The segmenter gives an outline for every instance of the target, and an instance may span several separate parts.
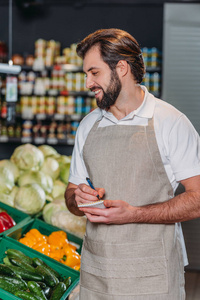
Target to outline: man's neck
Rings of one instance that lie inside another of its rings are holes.
[[[123,89],[120,94],[114,105],[109,108],[111,109],[107,110],[110,112],[119,120],[123,118],[133,111],[137,109],[142,103],[144,99],[144,92],[140,86],[135,84],[134,89]]]

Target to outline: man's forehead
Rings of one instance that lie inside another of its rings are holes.
[[[84,72],[87,72],[91,70],[91,69],[98,68],[98,64],[99,62],[103,62],[103,58],[102,60],[100,53],[99,48],[100,47],[94,46],[86,53],[84,60],[83,58],[83,68]]]

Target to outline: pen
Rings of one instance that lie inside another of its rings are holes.
[[[86,179],[90,187],[94,190],[95,190],[95,189],[91,180],[89,179],[91,178],[86,177]],[[98,196],[97,194],[97,198],[100,200],[99,194]]]

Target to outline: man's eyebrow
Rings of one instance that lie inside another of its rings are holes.
[[[91,66],[93,67],[91,67],[86,71],[84,71],[84,73],[92,71],[94,69],[100,69],[97,67]]]

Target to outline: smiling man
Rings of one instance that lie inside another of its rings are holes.
[[[95,93],[98,108],[85,117],[78,128],[72,158],[69,182],[65,195],[67,208],[73,213],[80,216],[85,215],[88,219],[81,260],[80,295],[81,300],[185,300],[184,277],[184,267],[187,263],[187,257],[180,222],[200,217],[200,139],[194,128],[185,115],[167,103],[151,95],[144,86],[140,85],[143,79],[145,69],[141,51],[137,41],[127,32],[117,29],[103,29],[95,32],[86,37],[77,47],[77,52],[83,59],[83,68],[87,77],[86,84],[89,89]],[[97,196],[104,200],[105,209],[90,207],[82,205],[97,200]],[[173,196],[180,182],[185,188],[185,192],[177,196]],[[90,177],[94,184],[96,191],[87,184],[86,177]]]

